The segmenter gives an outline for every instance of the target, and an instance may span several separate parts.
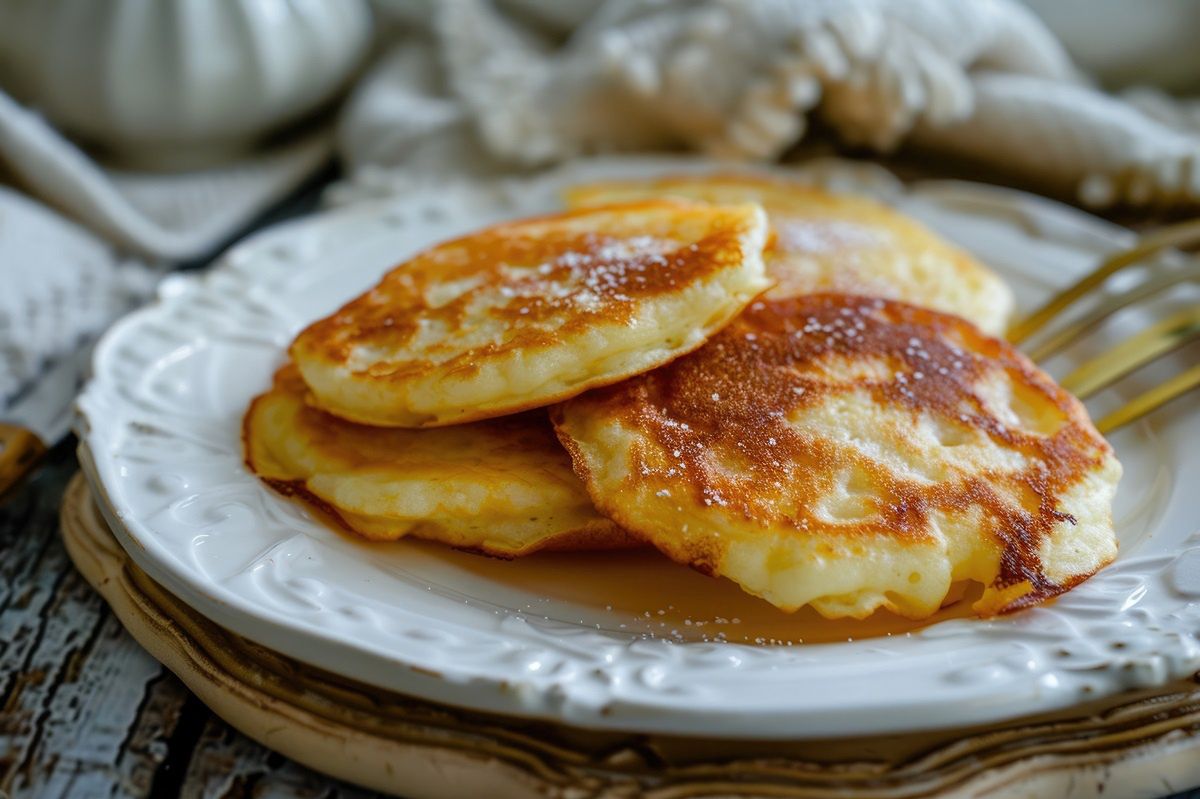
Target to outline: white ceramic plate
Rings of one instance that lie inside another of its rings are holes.
[[[1178,402],[1112,439],[1126,468],[1115,511],[1122,553],[1115,564],[1055,603],[1000,619],[945,618],[921,628],[891,620],[834,624],[804,613],[788,617],[728,584],[692,573],[650,552],[540,556],[514,562],[495,561],[415,541],[371,546],[328,529],[294,504],[264,489],[242,466],[238,429],[247,400],[265,388],[296,329],[371,285],[385,269],[423,246],[493,221],[554,208],[559,187],[579,179],[708,168],[700,163],[656,160],[594,161],[524,182],[440,185],[282,225],[237,246],[208,275],[171,281],[159,302],[126,318],[105,337],[96,354],[94,379],[80,400],[81,456],[103,508],[122,543],[145,571],[217,622],[275,650],[364,682],[455,705],[541,717],[589,727],[760,738],[851,735],[992,722],[1135,687],[1158,685],[1200,668],[1200,414],[1195,399]],[[925,183],[905,189],[877,170],[831,163],[809,168],[812,179],[880,194],[974,252],[1010,279],[1024,308],[1095,263],[1100,254],[1129,241],[1128,232],[1063,206],[1020,193],[961,183]],[[1105,331],[1051,366],[1054,372],[1148,321],[1151,310],[1124,312]],[[1185,363],[1186,351],[1126,384],[1127,397]],[[1115,391],[1098,398],[1092,409],[1101,413],[1122,400]],[[1159,304],[1186,300],[1183,288]]]

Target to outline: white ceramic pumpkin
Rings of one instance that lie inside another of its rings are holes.
[[[372,17],[367,0],[43,0],[0,0],[0,83],[72,135],[110,150],[123,159],[177,165],[235,151],[320,106],[340,89],[361,62],[371,43]]]

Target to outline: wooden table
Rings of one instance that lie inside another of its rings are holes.
[[[360,799],[377,795],[338,783],[278,756],[228,727],[188,692],[180,682],[133,641],[68,560],[58,535],[58,508],[64,488],[77,467],[73,439],[56,448],[44,470],[0,507],[0,796],[75,799],[98,797],[310,797]]]
[[[182,683],[138,646],[70,563],[58,535],[58,510],[64,489],[77,468],[73,438],[57,446],[40,472],[0,506],[0,798],[75,799],[81,797],[223,797],[310,797],[356,799],[378,795],[319,775],[274,753],[230,728],[188,692]],[[262,224],[311,209],[318,189],[331,176],[327,174]],[[1200,788],[1172,798],[1200,799]]]

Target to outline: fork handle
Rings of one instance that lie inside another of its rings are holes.
[[[17,425],[0,422],[0,497],[2,497],[36,466],[48,449],[43,441],[32,431]]]

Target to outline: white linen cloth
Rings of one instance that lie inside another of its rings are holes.
[[[136,260],[121,256],[111,245],[84,228],[65,219],[39,203],[12,190],[0,186],[0,269],[3,273],[0,289],[0,411],[4,406],[3,399],[12,396],[51,359],[80,347],[90,335],[101,329],[151,292],[158,273]]]
[[[1126,102],[1094,89],[1078,74],[1060,44],[1027,8],[1011,0],[523,0],[380,0],[385,12],[410,31],[358,86],[340,121],[339,152],[355,173],[379,187],[378,166],[396,167],[389,177],[401,181],[413,175],[539,166],[589,152],[676,147],[727,157],[769,159],[786,152],[817,119],[844,142],[885,151],[906,143],[934,153],[950,151],[1013,174],[1034,189],[1069,196],[1091,206],[1197,204],[1200,200],[1200,115],[1160,97],[1157,102]]]
[[[120,247],[154,260],[182,260],[201,256],[287,194],[329,159],[333,151],[329,130],[316,131],[269,150],[246,154],[228,163],[185,172],[133,171],[98,163],[32,111],[0,91],[0,162],[18,177],[24,189],[54,205]]]
[[[330,197],[344,202],[452,174],[478,176],[535,168],[593,152],[673,148],[737,158],[772,159],[789,150],[816,120],[842,142],[885,150],[904,145],[967,157],[1007,171],[1037,190],[1068,196],[1094,206],[1195,204],[1200,201],[1200,109],[1143,91],[1116,98],[1089,87],[1046,27],[1013,0],[376,0],[384,53],[353,89],[337,123],[336,145],[348,178]],[[106,325],[112,315],[66,313],[61,287],[86,283],[102,297],[122,297],[105,307],[114,313],[142,297],[151,281],[129,277],[143,267],[127,263],[126,253],[158,265],[195,256],[215,246],[301,182],[329,157],[331,139],[321,132],[223,166],[184,174],[129,173],[97,163],[29,110],[0,93],[0,163],[30,192],[91,230],[96,250],[109,253],[106,269],[68,247],[43,249],[38,257],[61,261],[53,270],[35,270],[1,254],[0,278],[7,294],[0,317],[0,405],[51,358]],[[41,336],[27,320],[50,318],[62,326],[56,337]],[[0,196],[0,254],[19,250],[4,244],[3,201]]]
[[[98,164],[34,113],[0,92],[0,174],[6,169],[15,175],[19,186],[48,205],[0,187],[0,409],[54,358],[71,352],[151,294],[157,278],[171,263],[204,255],[293,190],[332,156],[332,135],[328,129],[311,133],[277,148],[214,167],[181,173],[135,172]]]

